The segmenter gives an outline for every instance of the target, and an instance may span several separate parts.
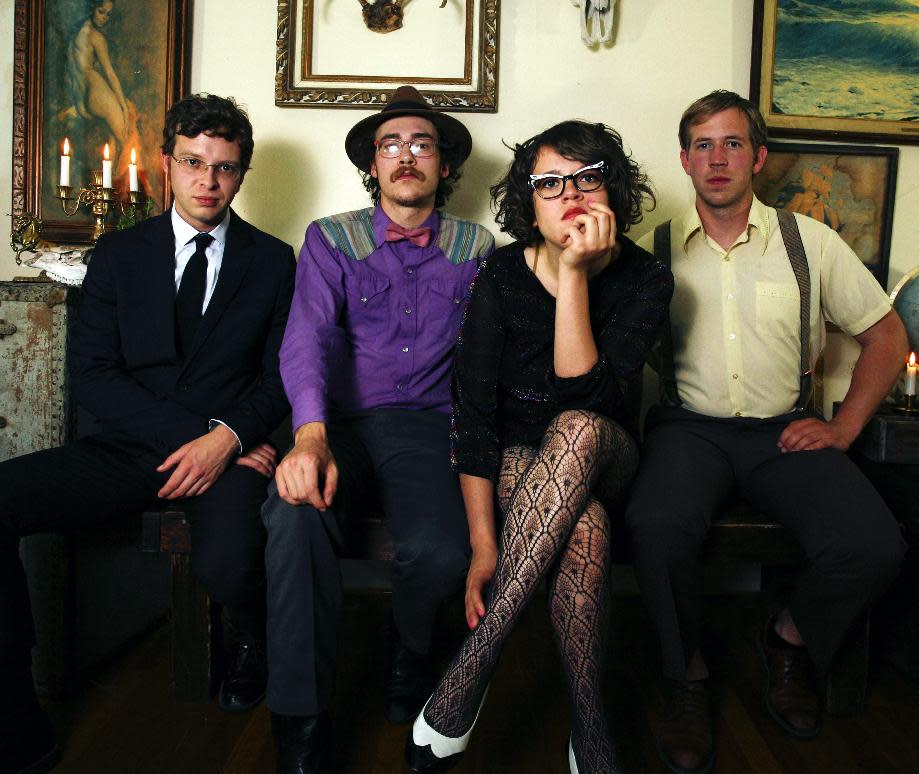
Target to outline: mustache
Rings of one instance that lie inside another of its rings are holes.
[[[412,167],[405,166],[407,167],[400,168],[394,171],[390,176],[391,182],[395,182],[399,178],[405,174],[409,174],[422,181],[426,180],[426,176],[420,171]]]

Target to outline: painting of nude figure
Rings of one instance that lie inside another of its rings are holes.
[[[160,158],[163,117],[174,100],[186,91],[185,31],[190,0],[40,0],[22,10],[30,32],[24,44],[40,55],[30,58],[39,64],[41,76],[34,89],[27,89],[26,120],[39,123],[32,147],[24,159],[26,183],[36,194],[27,209],[43,219],[42,237],[54,241],[89,242],[93,214],[83,206],[73,218],[64,217],[58,197],[60,158],[64,137],[69,140],[71,160],[71,184],[75,191],[94,182],[93,172],[100,173],[104,145],[109,145],[114,189],[123,198],[128,190],[128,170],[132,149],[136,152],[140,188],[153,205],[152,212],[162,211],[169,201]],[[17,0],[17,23],[24,0]],[[113,225],[117,218],[110,214],[107,224]]]
[[[893,207],[899,151],[894,147],[885,147],[779,142],[769,141],[766,163],[754,179],[754,189],[758,198],[768,205],[809,216],[823,222],[839,234],[854,251],[883,287],[886,287],[893,216]]]

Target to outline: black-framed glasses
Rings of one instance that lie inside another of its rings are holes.
[[[407,146],[414,157],[419,158],[425,158],[432,157],[437,149],[437,142],[432,138],[417,138],[409,140],[404,140],[393,138],[387,138],[374,141],[378,153],[385,158],[398,158],[403,154],[403,147]]]
[[[587,193],[599,189],[603,184],[605,179],[606,165],[603,160],[583,167],[568,175],[548,174],[529,174],[529,185],[538,196],[545,200],[555,199],[562,195],[567,181],[572,180],[578,192]]]
[[[217,177],[229,181],[234,181],[240,178],[241,172],[241,165],[234,162],[225,161],[209,164],[198,158],[194,157],[178,157],[171,155],[172,159],[176,162],[181,170],[190,175],[199,176],[205,174],[209,168],[214,168],[216,172]]]

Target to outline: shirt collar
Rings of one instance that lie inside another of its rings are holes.
[[[171,210],[171,221],[175,239],[175,249],[177,253],[200,232],[185,221],[173,206]],[[226,239],[232,211],[228,208],[223,219],[220,224],[208,232],[219,245],[222,250],[225,246]]]
[[[770,208],[765,205],[754,195],[748,217],[746,232],[747,232],[747,239],[751,239],[754,231],[760,236],[760,254],[765,254],[770,230]],[[679,234],[684,253],[688,253],[688,245],[692,238],[698,234],[700,238],[704,232],[701,220],[694,205],[682,221]],[[739,241],[745,241],[742,236]]]
[[[372,221],[375,239],[375,245],[378,249],[385,241],[385,234],[387,226],[393,222],[385,212],[381,206],[375,206]],[[430,245],[436,245],[439,234],[440,216],[438,211],[435,208],[429,216],[419,227],[426,227],[431,229],[431,238]]]

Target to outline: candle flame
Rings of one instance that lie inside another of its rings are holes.
[[[911,352],[909,358],[907,362],[908,365],[914,367],[916,366],[917,357],[915,352]]]
[[[68,156],[70,155],[70,149],[69,142],[68,138],[65,137],[63,144],[63,155]]]
[[[131,160],[131,164],[136,164],[136,152],[134,148],[132,147],[130,158]]]
[[[106,143],[104,147],[104,157],[105,161],[110,159],[110,154],[109,145]]]

